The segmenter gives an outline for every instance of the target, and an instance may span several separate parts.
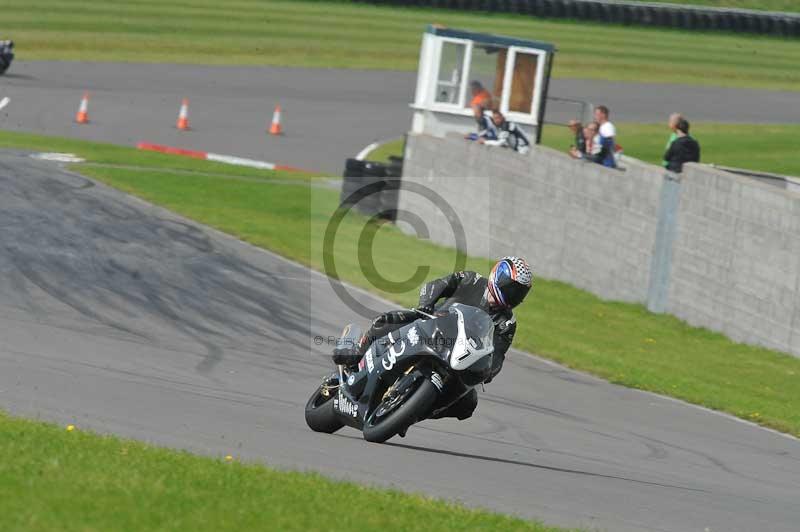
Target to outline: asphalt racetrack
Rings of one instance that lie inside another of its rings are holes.
[[[18,152],[0,151],[0,406],[12,412],[215,455],[230,454],[280,467],[316,470],[335,477],[409,490],[557,524],[617,531],[796,531],[800,516],[800,441],[679,402],[609,384],[513,351],[502,374],[482,394],[473,419],[426,421],[385,445],[368,444],[351,428],[332,436],[312,433],[302,417],[305,401],[331,365],[312,338],[336,334],[354,314],[335,297],[326,277],[182,218]]]
[[[0,97],[9,96],[12,103],[0,114],[0,128],[132,145],[141,140],[256,159],[341,175],[346,157],[354,155],[370,142],[398,137],[412,126],[409,104],[414,98],[416,72],[299,69],[268,67],[213,67],[209,66],[18,61],[0,80]],[[671,112],[681,111],[693,121],[756,123],[800,123],[798,93],[674,85],[624,83],[588,80],[552,80],[550,96],[604,103],[611,108],[613,121],[664,122]],[[549,121],[564,122],[575,115],[576,106],[551,102],[546,115]],[[285,136],[275,138],[266,134],[275,104],[282,105]],[[89,126],[72,123],[83,91],[90,90]],[[182,98],[190,98],[189,114],[192,131],[185,132],[174,129],[180,103]]]

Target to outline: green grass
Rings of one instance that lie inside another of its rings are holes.
[[[404,138],[400,138],[381,143],[379,146],[369,153],[366,159],[370,161],[385,162],[389,162],[389,158],[393,156],[398,157],[403,157]]]
[[[232,177],[275,180],[306,180],[321,177],[317,174],[295,171],[282,171],[274,172],[191,158],[135,149],[118,145],[25,133],[12,132],[0,130],[0,147],[47,152],[73,153],[97,165],[123,165],[144,169],[151,168],[176,170],[188,173],[202,173]]]
[[[422,30],[431,22],[462,28],[554,42],[559,50],[553,71],[556,77],[587,78],[800,90],[800,48],[798,41],[773,37],[694,32],[538,19],[526,16],[460,12],[449,10],[389,7],[339,2],[316,2],[241,0],[222,2],[211,0],[130,0],[125,2],[41,0],[5,0],[3,4],[3,26],[9,37],[16,39],[19,59],[41,59],[271,65],[416,70]]]
[[[800,125],[772,125],[697,123],[692,126],[692,134],[701,144],[703,162],[726,166],[800,177],[800,159],[796,156],[800,131]],[[659,164],[664,153],[669,132],[664,124],[618,123],[618,142],[623,146],[625,154],[650,163]],[[542,137],[542,144],[565,152],[574,142],[571,132],[564,126],[546,125]],[[368,160],[388,160],[389,155],[402,155],[403,139],[397,139],[383,144],[368,156]]]
[[[445,502],[397,491],[372,489],[349,483],[331,481],[315,474],[278,471],[259,465],[197,456],[187,453],[158,448],[137,442],[75,430],[69,431],[52,425],[13,418],[0,412],[0,526],[4,532],[73,531],[78,532],[179,530],[201,532],[351,530],[461,530],[558,532],[564,530],[487,512],[471,510]]]
[[[532,296],[517,312],[519,326],[515,346],[623,385],[658,392],[722,411],[800,436],[800,359],[770,350],[735,343],[722,335],[690,326],[671,316],[650,314],[640,305],[603,301],[593,295],[560,282],[540,279]],[[338,203],[338,192],[297,180],[292,183],[177,171],[173,169],[136,169],[84,164],[72,166],[84,174],[322,271],[322,235]],[[453,251],[402,234],[391,225],[375,226],[376,236],[373,247],[377,271],[396,282],[410,277],[418,265],[430,265],[429,279],[453,270]],[[365,220],[358,215],[347,215],[337,236],[334,255],[340,277],[408,307],[417,304],[416,284],[399,293],[377,290],[360,269],[358,241]],[[486,272],[492,266],[490,260],[469,258],[466,268]],[[119,147],[115,163],[127,164],[140,153]],[[74,151],[85,154],[96,147],[89,142],[85,151],[76,146]],[[0,137],[0,147],[8,142],[8,134]]]
[[[796,12],[800,11],[800,6],[796,0],[635,0],[633,1],[648,2],[682,4],[707,6],[721,8],[732,8],[773,11],[788,12]]]

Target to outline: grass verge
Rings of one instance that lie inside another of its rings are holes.
[[[691,326],[671,316],[650,314],[642,305],[603,301],[589,293],[560,282],[540,279],[532,298],[516,312],[519,324],[515,346],[626,386],[653,391],[726,412],[800,437],[800,359],[771,350],[734,343],[723,335]],[[266,180],[228,178],[207,174],[192,175],[172,169],[136,169],[87,164],[74,166],[79,172],[322,271],[322,236],[339,200],[337,191],[311,186],[297,179],[294,185]],[[453,266],[453,251],[405,235],[389,224],[377,227],[373,246],[376,270],[392,281],[411,278],[418,265],[430,265],[429,278],[447,273]],[[417,304],[416,286],[400,294],[377,290],[361,271],[358,243],[365,219],[357,215],[348,215],[340,226],[334,250],[339,277],[373,291],[406,307]],[[469,258],[467,268],[485,273],[492,265],[490,260]],[[126,165],[139,153],[132,149],[118,148],[116,163]]]
[[[321,176],[317,174],[295,171],[268,171],[198,159],[164,154],[157,152],[140,150],[112,144],[46,136],[34,134],[4,131],[0,130],[0,147],[47,152],[73,153],[96,165],[123,165],[135,168],[183,171],[189,173],[203,173],[223,176],[273,180],[307,180]]]
[[[366,159],[370,161],[384,162],[388,164],[390,156],[403,157],[404,142],[404,138],[400,138],[398,139],[390,140],[382,143],[370,153],[368,155]]]
[[[278,471],[261,466],[198,456],[189,453],[163,449],[128,440],[61,428],[49,424],[12,418],[0,412],[0,452],[6,458],[0,462],[0,523],[4,532],[71,531],[97,531],[186,530],[210,532],[272,530],[291,531],[324,530],[463,530],[557,532],[565,530],[482,511],[475,511],[441,501],[395,491],[372,489],[350,483],[332,481],[315,474]],[[368,503],[370,511],[357,511]],[[355,511],[336,511],[346,507]]]
[[[517,15],[462,12],[452,10],[392,7],[338,2],[319,2],[236,0],[222,3],[212,0],[166,0],[159,2],[151,0],[62,2],[58,0],[5,0],[3,6],[3,26],[12,30],[20,59],[51,59],[85,61],[124,61],[211,64],[237,64],[416,70],[422,31],[428,23],[438,23],[459,28],[555,42],[559,50],[553,71],[556,77],[605,79],[800,90],[800,47],[795,40],[763,36],[692,32],[667,29],[627,27],[597,23],[549,20]]]
[[[800,160],[796,156],[800,126],[794,125],[696,123],[692,125],[692,134],[701,144],[703,162],[758,171],[794,176],[800,176]],[[659,164],[664,154],[668,133],[665,124],[618,123],[618,142],[623,146],[625,154],[650,163]],[[574,142],[571,132],[566,127],[546,125],[541,139],[544,145],[565,152]],[[369,155],[368,160],[386,161],[390,155],[402,156],[403,139],[396,139],[383,144]]]

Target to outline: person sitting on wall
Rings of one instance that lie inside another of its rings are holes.
[[[689,122],[682,118],[677,121],[676,128],[677,138],[671,143],[664,156],[664,159],[667,163],[667,169],[673,172],[681,173],[684,162],[700,162],[700,145],[694,138],[689,135]]]
[[[473,108],[476,121],[478,125],[478,132],[467,134],[465,138],[473,141],[481,139],[495,141],[498,137],[498,132],[496,127],[491,118],[491,114],[487,112],[485,108],[481,106],[477,106]]]
[[[497,132],[497,140],[491,140],[484,138],[479,138],[477,142],[490,146],[499,146],[509,148],[524,155],[530,151],[530,143],[527,137],[520,127],[515,123],[507,120],[501,112],[495,109],[492,113],[492,122],[496,128]]]

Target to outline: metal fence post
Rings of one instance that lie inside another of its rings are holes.
[[[651,261],[647,301],[647,309],[655,313],[665,313],[667,307],[669,291],[673,250],[673,246],[677,230],[681,185],[681,175],[667,172],[664,177],[660,195],[654,251]]]

